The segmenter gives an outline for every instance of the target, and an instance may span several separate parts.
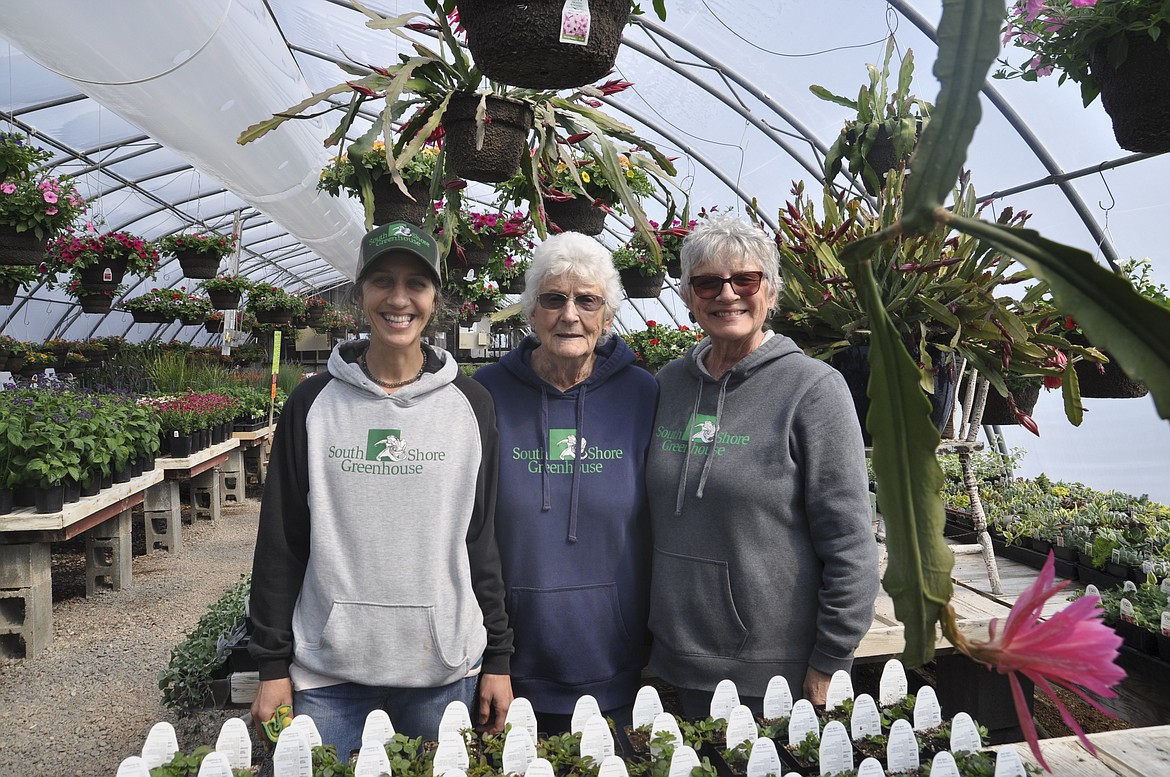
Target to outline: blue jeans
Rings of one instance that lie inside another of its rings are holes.
[[[438,725],[449,702],[460,700],[466,704],[473,717],[477,677],[471,676],[438,688],[399,688],[377,687],[348,683],[294,692],[294,715],[310,715],[320,732],[323,744],[335,744],[339,758],[345,760],[361,747],[361,736],[367,714],[376,709],[386,710],[396,731],[413,738],[422,736],[425,740],[437,740]]]

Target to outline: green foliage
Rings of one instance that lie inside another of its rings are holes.
[[[53,158],[52,152],[34,144],[28,136],[14,132],[1,132],[0,137],[0,181],[25,177]]]
[[[691,721],[681,719],[677,720],[682,740],[698,751],[704,744],[719,747],[726,742],[727,721],[723,719],[714,719],[708,717]]]
[[[189,251],[213,253],[222,258],[230,254],[235,250],[237,235],[223,235],[216,233],[177,233],[163,236],[155,242],[160,252],[167,254],[174,255],[180,252]]]
[[[621,336],[635,353],[638,360],[642,362],[652,371],[656,371],[670,362],[684,355],[688,349],[705,336],[701,329],[680,325],[674,328],[648,319],[646,329],[624,333]]]
[[[197,777],[201,765],[206,756],[215,751],[213,746],[204,745],[197,748],[189,754],[185,754],[181,751],[175,753],[171,760],[167,763],[151,769],[149,773],[151,777]],[[233,777],[253,777],[253,772],[249,769],[232,769]]]

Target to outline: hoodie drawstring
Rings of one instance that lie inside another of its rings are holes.
[[[677,489],[674,516],[680,516],[685,496],[685,488],[689,472],[689,467],[693,440],[688,439],[686,452],[684,458],[684,463]],[[715,438],[708,446],[695,498],[702,499],[707,478],[714,460]],[[720,390],[717,402],[715,425],[715,434],[718,434],[725,402],[726,390],[732,371],[728,370],[720,382]],[[697,382],[697,390],[691,416],[692,420],[697,416],[701,402],[704,380],[701,376]]]
[[[549,438],[548,411],[548,397],[547,392],[543,384],[541,386],[541,410],[540,414],[541,424],[541,439],[547,446]],[[542,512],[547,512],[551,510],[551,499],[548,466],[541,467],[542,475]]]
[[[567,539],[569,543],[577,543],[578,507],[580,483],[580,473],[579,460],[584,456],[584,447],[587,440],[583,426],[583,422],[585,411],[585,401],[586,391],[584,385],[578,391],[576,407],[577,450],[573,460],[573,468],[568,535]]]
[[[707,478],[714,460],[714,452],[724,406],[727,385],[733,371],[728,370],[720,383],[720,388],[717,403],[715,426],[715,437],[708,446],[707,452],[696,495],[697,499],[702,499]]]
[[[680,516],[685,494],[685,486],[689,471],[691,439],[687,439],[687,450],[684,455],[684,463],[677,489],[676,500],[676,504],[674,516]],[[692,420],[696,417],[699,409],[702,395],[703,385],[703,380],[701,376],[697,382],[697,391],[691,415]]]

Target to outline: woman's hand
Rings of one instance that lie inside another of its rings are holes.
[[[508,710],[514,698],[509,675],[488,674],[484,673],[479,677],[477,700],[477,724],[483,732],[493,734],[502,732]]]
[[[807,670],[803,685],[803,696],[814,705],[824,705],[826,701],[827,690],[832,676],[825,674],[809,666]]]
[[[256,695],[250,709],[253,725],[262,738],[266,737],[263,727],[264,722],[270,719],[280,705],[293,705],[293,691],[290,677],[270,680],[261,681]]]

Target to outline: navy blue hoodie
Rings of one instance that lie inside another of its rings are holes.
[[[530,700],[538,712],[568,715],[580,695],[592,694],[604,711],[632,703],[646,658],[650,544],[644,472],[657,398],[657,386],[652,375],[633,365],[634,353],[616,336],[599,349],[593,374],[565,393],[540,379],[530,366],[530,355],[538,343],[530,337],[496,364],[479,369],[474,376],[493,396],[500,433],[499,481],[496,513],[498,538],[515,650],[511,663],[513,692]]]

